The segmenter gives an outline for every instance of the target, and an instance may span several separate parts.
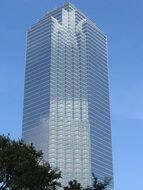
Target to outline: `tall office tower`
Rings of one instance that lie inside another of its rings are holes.
[[[62,172],[63,179],[62,183],[66,185],[69,180],[76,179],[84,186],[91,184],[91,173],[94,172],[101,181],[105,177],[113,177],[112,166],[111,132],[110,121],[109,99],[108,78],[107,51],[107,41],[106,37],[98,27],[82,13],[73,6],[72,4],[68,3],[59,8],[48,13],[29,29],[27,36],[26,67],[25,78],[24,101],[23,128],[23,140],[28,143],[33,142],[37,149],[42,149],[44,153],[44,158],[54,167],[58,167]]]

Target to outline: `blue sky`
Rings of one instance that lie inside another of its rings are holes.
[[[72,0],[70,1],[88,16],[107,34],[108,38],[110,91],[112,129],[113,153],[115,186],[115,190],[131,189],[140,189],[142,185],[143,175],[143,107],[143,1],[141,0],[86,0]],[[24,73],[26,38],[26,33],[27,29],[49,10],[60,6],[67,1],[61,0],[1,0],[0,3],[0,133],[6,134],[10,133],[12,138],[21,138],[22,114],[23,105]]]

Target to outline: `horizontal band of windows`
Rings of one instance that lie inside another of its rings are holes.
[[[47,50],[47,51],[51,50],[51,46],[48,41],[47,39],[46,41],[45,41],[41,43],[41,42],[37,44],[35,43],[36,44],[35,48],[33,47],[31,47],[27,46],[26,53],[27,56],[32,55],[33,55],[37,52],[41,52]]]
[[[30,107],[34,107],[35,105],[39,105],[45,103],[45,105],[48,105],[50,100],[50,95],[43,94],[45,95],[43,97],[42,95],[43,98],[40,97],[42,96],[37,97],[37,95],[35,99],[30,97],[31,98],[27,98],[25,97],[24,105],[24,109],[26,109]]]
[[[57,56],[67,56],[67,55],[70,57],[65,57],[66,59],[73,58],[75,60],[79,59],[80,57],[80,60],[86,60],[86,51],[85,49],[81,50],[83,49],[79,49],[80,47],[73,49],[71,46],[70,48],[65,46],[64,48],[62,45],[63,44],[57,44],[57,41],[56,44],[58,46],[54,47],[51,47],[51,53],[55,59],[59,57]],[[76,53],[78,52],[78,54],[74,54]]]
[[[35,118],[35,120],[32,120],[28,122],[23,123],[23,132],[25,133],[29,133],[33,131],[31,130],[35,127],[39,129],[40,130],[41,128],[41,132],[43,129],[43,133],[46,128],[46,126],[42,125],[42,120],[40,123],[40,117],[38,122],[37,123]],[[48,128],[47,129],[48,131]]]
[[[90,80],[92,76],[92,79],[97,82],[101,82],[101,83],[106,85],[107,87],[108,85],[108,73],[105,73],[101,68],[101,70],[97,67],[99,66],[95,67],[95,65],[93,66],[89,64],[91,63],[88,63],[88,71],[87,69],[88,73],[88,76]]]
[[[91,73],[90,77],[88,74],[88,84],[91,85],[92,83],[92,86],[98,87],[102,89],[103,89],[108,92],[109,90],[108,83],[107,85],[104,81],[104,84],[100,79],[99,81],[98,76],[95,75],[95,72],[93,76]]]
[[[36,82],[40,80],[40,79],[44,79],[48,81],[50,80],[50,71],[47,70],[47,73],[46,70],[43,71],[45,72],[41,73],[43,74],[37,73],[37,75],[33,75],[35,76],[31,75],[27,76],[26,74],[25,80],[25,84],[29,83],[27,84],[29,84],[33,82],[33,81]]]
[[[91,135],[91,141],[92,143],[97,142],[107,146],[108,147],[112,148],[111,147],[111,142],[105,141],[105,140],[100,138],[96,135],[94,134],[95,135]],[[96,139],[96,140],[95,141],[95,139]]]
[[[103,118],[98,116],[95,112],[95,114],[93,113],[92,115],[92,113],[88,111],[89,119],[91,121],[96,123],[96,128],[100,128],[100,126],[102,130],[101,124],[102,125],[104,126],[103,127],[103,129],[106,128],[109,130],[110,126],[110,118],[108,118],[108,117],[103,119]],[[101,121],[102,123],[102,124],[100,123]],[[105,123],[105,125],[103,125],[103,124]]]
[[[46,23],[45,26],[44,26],[40,28],[38,28],[40,29],[36,31],[32,34],[28,32],[27,39],[29,41],[33,39],[38,39],[38,37],[42,37],[47,35],[50,36],[51,36],[51,24],[50,23]]]
[[[88,25],[87,28],[87,34],[86,34],[89,39],[93,39],[92,38],[96,40],[96,38],[101,45],[102,46],[106,47],[106,45],[107,41],[106,36],[101,35],[101,33],[97,32],[98,31],[94,28],[90,26],[92,25]]]
[[[90,94],[90,92],[88,96],[89,108],[93,106],[92,105],[93,103],[94,107],[98,107],[102,109],[110,111],[109,107],[109,103],[105,102],[107,103],[102,102],[104,101],[104,98],[100,98],[100,96],[95,95],[97,96],[93,98]]]
[[[109,178],[111,178],[113,175],[113,171],[108,172],[103,170],[103,168],[101,171],[101,168],[97,168],[97,167],[92,161],[91,166],[92,164],[92,168],[94,172],[97,176],[99,175],[103,177],[105,180],[105,176]]]
[[[96,159],[97,155],[92,155],[91,157],[92,163],[95,163],[94,166],[96,165],[96,168],[99,168],[102,172],[104,170],[106,172],[110,172],[108,173],[112,172],[113,168],[112,167],[112,160],[111,158],[110,162],[106,160],[104,160],[104,159],[100,157]]]
[[[34,59],[31,59],[27,61],[26,59],[26,68],[27,68],[30,67],[28,68],[33,67],[37,67],[41,65],[39,63],[43,64],[42,63],[49,65],[51,64],[51,59],[50,55],[46,56],[40,56],[39,60],[38,58]]]
[[[42,70],[42,66],[44,69],[44,66],[51,67],[50,63],[51,64],[50,58],[46,57],[47,58],[39,59],[38,61],[38,59],[34,61],[30,61],[26,62],[26,72],[29,71],[29,72],[33,70],[41,67]]]
[[[45,94],[47,93],[44,94],[39,95],[41,96],[37,96],[33,97],[35,96],[26,97],[25,95],[24,100],[24,106],[29,105],[31,105],[35,103],[36,105],[38,101],[39,103],[39,100],[44,100],[45,98],[45,104],[47,99],[47,104],[49,101],[50,97],[49,93]]]
[[[99,57],[97,58],[100,59],[104,60],[104,61],[106,64],[107,66],[107,60],[108,58],[106,54],[106,56],[104,55],[95,48],[91,46],[88,46],[88,50],[86,51],[88,51],[88,55],[94,55],[94,59],[95,57]]]
[[[101,125],[100,123],[102,122],[91,120],[89,117],[90,129],[91,130],[93,134],[91,135],[94,135],[94,131],[100,131],[100,133],[106,136],[106,134],[111,135],[111,127],[108,125],[110,124],[104,123]]]
[[[88,92],[87,90],[89,97],[90,98],[94,100],[102,100],[103,101],[105,105],[109,105],[109,96],[108,98],[109,94],[105,92],[109,92],[106,90],[104,90],[96,86],[95,88],[91,83],[89,87],[88,85]]]
[[[112,153],[108,154],[104,154],[103,152],[98,150],[99,149],[95,149],[91,147],[91,159],[93,156],[93,158],[97,156],[95,155],[98,155],[102,158],[104,158],[111,161],[109,162],[112,162]]]
[[[98,125],[97,123],[96,127],[92,125],[90,125],[90,132],[92,136],[92,138],[96,138],[96,136],[100,136],[98,137],[104,140],[109,142],[111,146],[111,128],[108,127],[108,128],[104,126],[100,127],[99,123]]]
[[[110,115],[106,113],[107,114],[104,114],[100,112],[93,108],[94,109],[89,108],[91,109],[88,109],[89,115],[90,118],[94,118],[95,116],[95,122],[97,120],[101,120],[106,122],[110,122]]]
[[[38,67],[32,67],[28,69],[29,68],[26,68],[25,73],[25,77],[35,76],[36,75],[40,75],[44,73],[50,73],[50,65],[46,64],[48,63],[46,61],[43,65],[41,64],[38,65]]]
[[[38,81],[39,80],[35,81],[35,83],[31,82],[27,83],[28,84],[25,83],[24,93],[26,94],[31,93],[34,91],[38,91],[40,88],[44,90],[44,86],[45,88],[46,89],[48,90],[48,88],[50,92],[50,85],[49,80],[42,80],[44,81],[40,80],[39,84]]]
[[[24,107],[24,113],[29,114],[27,113],[31,113],[34,109],[34,111],[41,109],[44,109],[45,107],[46,111],[49,107],[47,104],[46,106],[44,102],[43,104],[36,104],[35,106],[29,107],[31,106]]]
[[[91,115],[89,112],[89,118],[90,122],[91,120],[95,122],[95,123],[101,121],[99,122],[105,123],[109,125],[110,125],[110,120],[109,119],[103,118],[99,116],[95,115]]]
[[[108,90],[109,89],[108,85],[109,87],[108,82],[108,77],[104,75],[98,71],[96,70],[94,73],[94,67],[92,72],[91,70],[92,68],[89,69],[88,67],[88,82],[89,84],[93,84],[95,86],[94,84],[99,84],[102,88],[102,86]]]
[[[100,47],[98,43],[96,43],[97,41],[96,40],[94,41],[95,40],[91,41],[90,42],[87,46],[88,48],[94,52],[97,52],[98,53],[106,59],[107,59],[107,48],[105,49],[101,47]]]
[[[89,84],[87,84],[89,97],[92,99],[92,98],[97,100],[98,98],[100,100],[101,99],[108,104],[109,104],[109,92],[106,88],[106,90],[102,88],[95,86],[91,83]]]
[[[49,112],[49,105],[41,104],[43,105],[40,105],[35,108],[31,107],[30,109],[30,106],[28,110],[28,108],[24,109],[23,117],[24,115],[24,117],[30,115],[32,113],[37,113],[41,111],[41,110],[44,111]],[[31,116],[32,118],[32,115]]]
[[[27,43],[26,53],[27,52],[31,52],[29,51],[33,52],[38,49],[39,49],[47,44],[48,49],[50,47],[51,47],[49,43],[48,45],[49,41],[49,40],[46,39],[46,40],[39,41],[37,45],[37,43],[32,43],[34,44]]]
[[[38,23],[34,24],[29,31],[29,32],[32,36],[34,32],[35,33],[36,30],[37,32],[38,28],[40,32],[41,26],[46,26],[46,24],[49,24],[50,19],[51,21],[51,16],[56,17],[56,18],[59,17],[60,19],[61,15],[60,17],[61,13],[60,11],[62,10],[58,9],[57,11],[56,9],[54,13],[54,11],[50,12],[42,18],[40,19],[39,19]]]
[[[49,94],[45,95],[45,94],[39,97],[37,97],[30,99],[32,98],[28,98],[24,97],[24,105],[25,105],[29,104],[29,106],[31,102],[31,104],[34,103],[36,104],[39,100],[42,100],[47,99],[47,103],[49,100]]]
[[[98,155],[100,155],[107,158],[107,159],[112,160],[112,151],[108,152],[106,150],[106,152],[101,149],[98,148],[94,146],[91,146],[91,153],[92,151],[91,156],[92,158],[92,154],[95,154],[95,156]],[[94,159],[94,156],[93,157]]]
[[[90,85],[89,87],[87,84],[88,90],[88,92],[87,90],[89,97],[89,99],[98,100],[96,101],[100,100],[98,101],[103,101],[103,105],[107,106],[108,104],[109,106],[109,94],[107,92],[100,89],[95,88]]]
[[[97,111],[95,110],[97,109],[92,109],[92,112],[91,110],[89,111],[90,115],[89,117],[91,118],[92,116],[94,118],[95,116],[95,122],[97,118],[98,119],[101,119],[103,121],[107,121],[105,122],[110,121],[110,116],[106,114],[106,115],[103,114]]]
[[[90,19],[86,24],[88,34],[89,33],[94,34],[94,36],[98,37],[100,40],[100,42],[102,38],[102,41],[106,41],[106,35],[104,34],[103,33],[97,26],[96,24],[95,26],[95,22],[94,24]]]
[[[39,122],[40,120],[40,118],[38,122],[37,119],[34,119],[32,120],[28,120],[30,121],[24,120],[23,123],[23,127],[24,125],[23,132],[25,130],[27,133],[27,128],[30,128],[36,126],[40,126]]]
[[[99,52],[99,54],[103,55],[107,60],[108,55],[107,54],[107,48],[102,47],[97,43],[95,42],[97,41],[90,41],[90,44],[87,44],[87,50],[91,50],[91,48],[93,52]]]
[[[26,71],[25,76],[26,80],[27,79],[33,78],[32,79],[36,76],[43,76],[44,74],[49,75],[50,75],[50,69],[46,64],[44,68],[37,69],[33,69],[32,72],[30,72]]]
[[[99,69],[100,71],[101,73],[102,71],[103,76],[107,76],[106,77],[108,76],[108,71],[107,62],[104,62],[99,59],[97,58],[99,57],[88,56],[88,60],[87,58],[88,62],[88,68],[90,69],[91,68],[92,69],[93,67],[94,70]]]
[[[98,67],[99,68],[101,73],[102,73],[104,79],[105,78],[107,81],[108,73],[107,62],[102,62],[104,61],[97,58],[99,57],[88,56],[87,62],[88,64],[88,68],[91,69],[93,68],[95,71]]]
[[[98,146],[98,142],[100,146],[101,144],[101,146],[109,149],[110,150],[112,150],[111,143],[110,143],[106,141],[105,141],[97,136],[91,134],[91,141],[92,143],[96,143]]]
[[[46,83],[44,84],[46,85],[41,85],[34,87],[36,88],[31,87],[30,89],[26,89],[25,87],[24,94],[26,96],[30,94],[37,93],[39,93],[39,91],[43,91],[42,92],[46,90],[48,90],[50,94],[50,85]]]
[[[41,119],[41,121],[42,121],[41,117],[37,118],[33,118],[35,119],[28,118],[30,119],[24,119],[23,122],[23,126],[36,125],[36,124],[39,125]]]
[[[89,105],[89,110],[93,111],[92,110],[92,109],[96,110],[101,113],[104,114],[108,115],[110,118],[110,112],[109,108],[104,108],[106,107],[103,108],[102,106],[102,108],[98,106],[95,104],[93,103],[95,102],[90,102]]]
[[[33,41],[33,43],[27,42],[27,51],[32,50],[34,50],[36,48],[37,49],[38,48],[39,49],[41,45],[45,44],[50,42],[50,37],[49,39],[45,38],[47,39],[42,40],[44,39],[38,41],[34,43]],[[51,46],[50,43],[49,46]]]
[[[92,141],[91,139],[91,150],[95,150],[96,149],[101,152],[105,155],[112,156],[112,150],[109,150],[104,148],[97,145],[93,142]]]
[[[29,123],[24,123],[27,121],[28,121],[27,119],[26,121],[24,118],[23,123],[23,127],[22,131],[25,132],[31,131],[32,133],[33,128],[35,131],[35,128],[41,129],[40,124],[40,120],[41,116],[36,117],[35,119],[31,118],[31,120],[30,119],[28,120],[32,123],[28,122],[30,123],[28,124]],[[47,114],[43,114],[43,119],[48,118]]]
[[[32,123],[40,122],[40,120],[44,119],[49,117],[49,108],[47,109],[46,107],[47,113],[46,111],[46,116],[45,114],[41,116],[37,117],[32,117],[32,114],[31,117],[25,119],[24,117],[23,119],[23,124],[28,124],[34,122]]]
[[[30,64],[32,61],[33,65],[35,64],[36,66],[37,61],[39,61],[43,59],[46,59],[47,57],[48,61],[51,57],[49,56],[51,56],[49,51],[49,55],[47,51],[47,54],[42,54],[34,57],[28,58],[26,58],[26,64]]]
[[[89,114],[89,118],[90,124],[92,129],[96,129],[97,128],[102,129],[109,133],[110,134],[111,133],[111,129],[110,124],[109,122],[104,122],[101,120],[95,120],[94,118],[90,117],[90,112]]]
[[[33,49],[33,47],[37,46],[37,49],[39,45],[40,46],[45,43],[51,42],[51,36],[49,35],[45,36],[47,35],[44,36],[40,38],[36,38],[38,39],[32,40],[27,42],[27,50],[28,52]],[[51,43],[49,43],[49,46],[51,46]]]
[[[108,74],[107,65],[105,69],[107,70],[104,70],[103,66],[99,64],[98,65],[96,61],[90,62],[92,61],[88,62],[88,73],[92,73],[94,77],[95,76],[99,76],[97,77],[100,78],[103,82],[107,83],[108,81]]]
[[[100,74],[98,73],[96,72],[98,71],[94,72],[90,72],[89,70],[88,75],[88,84],[90,85],[91,84],[95,86],[98,85],[102,87],[105,87],[103,88],[108,90],[106,91],[109,91],[108,78],[106,78],[106,81],[101,74],[100,72]]]
[[[46,46],[48,49],[50,45],[49,42],[46,41],[48,40],[44,41],[42,44],[41,41],[39,45],[38,43],[38,47],[36,43],[32,45],[28,44],[27,45],[26,52],[32,52],[30,53],[37,51],[35,50],[39,50],[40,47],[40,49]]]
[[[26,52],[33,52],[38,50],[39,48],[39,50],[45,47],[49,48],[50,46],[51,48],[51,43],[48,42],[51,42],[51,34],[46,33],[48,34],[41,37],[43,38],[39,38],[34,41],[30,40],[27,40],[27,45]]]
[[[91,143],[93,147],[93,144],[96,144],[96,146],[101,148],[102,146],[102,149],[108,151],[106,150],[111,151],[112,151],[112,148],[108,145],[104,143],[102,143],[98,141],[94,140],[96,139],[91,138]]]
[[[49,50],[44,51],[46,52],[40,51],[42,52],[38,51],[40,52],[33,54],[35,55],[30,55],[26,54],[26,63],[30,61],[31,60],[33,60],[37,58],[39,61],[39,57],[40,58],[44,56],[44,58],[47,57],[47,58],[50,57],[51,52],[50,48]]]
[[[102,139],[109,142],[111,145],[111,132],[109,135],[109,131],[107,134],[106,132],[104,133],[102,129],[98,128],[94,129],[93,130],[91,126],[90,128],[90,132],[94,134],[91,136],[96,136],[94,137],[98,136],[98,138]]]
[[[24,128],[22,132],[22,139],[25,138],[29,135],[29,136],[32,136],[33,135],[33,128],[32,128],[31,133],[29,131],[24,131]],[[32,133],[32,134],[31,133]]]
[[[31,86],[36,86],[37,84],[41,84],[45,82],[46,80],[49,84],[50,78],[49,76],[44,76],[46,77],[37,77],[37,79],[35,80],[29,80],[28,78],[28,81],[25,77],[25,86],[29,87],[29,86],[33,85]]]
[[[92,139],[96,138],[96,136],[100,134],[101,140],[102,138],[105,139],[106,138],[107,139],[108,138],[110,142],[110,146],[111,144],[111,131],[106,128],[102,127],[103,128],[92,126],[94,125],[90,125],[90,130],[91,138],[94,138]]]
[[[25,125],[23,125],[22,136],[28,136],[26,137],[30,136],[33,137],[35,133],[39,134],[39,129],[41,133],[46,134],[44,133],[48,131],[47,127],[46,129],[45,127],[45,131],[41,131],[41,129],[39,125],[37,124],[36,124],[32,126],[28,126],[28,127]],[[47,133],[47,137],[48,139],[48,135]]]
[[[108,155],[112,155],[112,150],[110,150],[106,149],[101,146],[99,146],[96,144],[91,142],[91,151],[92,149],[95,150],[96,149],[100,151],[101,152],[102,152],[106,155],[107,154]]]
[[[36,111],[33,111],[33,112],[26,114],[28,113],[24,113],[23,116],[23,120],[25,120],[31,118],[35,118],[39,116],[40,118],[40,116],[43,117],[41,116],[47,114],[49,109],[48,110],[48,106],[47,109],[43,108],[44,109],[40,109]]]
[[[100,40],[93,34],[92,38],[91,35],[91,33],[87,32],[86,38],[86,42],[87,48],[90,47],[90,48],[94,47],[98,47],[99,50],[102,50],[102,52],[107,52],[107,47],[106,42],[104,42]]]
[[[42,48],[37,46],[38,48],[35,50],[30,49],[26,52],[26,56],[27,58],[32,57],[34,57],[36,55],[40,55],[42,52],[42,54],[45,53],[46,54],[48,52],[51,52],[51,47],[49,46],[50,47],[46,46]],[[50,54],[51,53],[49,53],[49,54]]]
[[[87,55],[92,57],[91,58],[91,59],[95,59],[95,58],[101,61],[101,63],[105,63],[103,64],[107,65],[107,59],[108,57],[103,56],[103,55],[96,51],[91,48],[94,48],[89,46],[89,48],[87,45]]]
[[[50,21],[46,23],[45,24],[45,25],[39,27],[37,24],[37,29],[36,27],[35,31],[28,31],[27,38],[29,39],[34,38],[43,34],[47,33],[47,32],[51,33],[51,22]]]
[[[100,62],[100,64],[103,64],[103,62],[106,66],[107,64],[107,59],[104,59],[102,55],[101,57],[98,53],[94,52],[93,52],[89,49],[87,53],[89,59],[90,56],[90,59],[95,60],[101,61]]]
[[[110,121],[110,115],[107,113],[104,114],[99,111],[97,111],[97,110],[93,108],[93,110],[90,106],[90,118],[92,116],[96,118],[94,119],[98,118],[102,118],[103,121],[103,119],[109,121]]]
[[[88,95],[89,103],[92,102],[96,105],[100,105],[104,108],[105,105],[105,108],[109,109],[109,100],[106,98],[108,97],[105,93],[105,92],[102,93],[98,91],[96,91],[96,94],[94,90],[96,90],[94,88],[90,88],[89,90],[88,88]]]
[[[26,70],[25,71],[27,75],[38,71],[38,70],[42,70],[46,68],[49,69],[50,69],[51,65],[50,67],[50,60],[46,59],[41,60],[39,61],[38,59],[37,64],[36,66],[35,61],[33,65],[32,62],[27,64],[26,66]]]
[[[93,139],[95,137],[96,138],[97,137],[99,139],[103,140],[104,142],[108,142],[110,145],[111,147],[111,136],[108,135],[108,137],[104,132],[105,135],[102,134],[102,136],[99,130],[98,133],[96,129],[94,130],[90,130],[93,134],[92,135]]]
[[[33,86],[34,85],[28,86],[28,89],[26,85],[25,84],[24,93],[24,99],[28,97],[30,97],[34,95],[34,97],[36,93],[37,95],[36,96],[41,93],[43,92],[44,93],[47,95],[51,94],[50,93],[50,87],[49,83],[46,83],[47,81],[43,83],[39,83],[39,86],[38,84]]]
[[[94,32],[92,33],[96,33],[99,37],[104,39],[105,41],[106,39],[106,35],[102,32],[104,31],[102,31],[97,27],[98,26],[94,24],[96,23],[92,22],[89,18],[89,20],[87,20],[87,25],[88,29],[91,29],[89,30]]]
[[[92,156],[91,154],[91,158],[92,162],[96,163],[97,167],[98,165],[100,169],[101,167],[104,168],[105,171],[108,170],[106,171],[111,172],[113,168],[112,167],[112,158],[109,160],[103,158],[105,157],[101,157],[97,155]]]
[[[108,175],[108,177],[112,175],[113,173],[113,169],[110,169],[110,170],[104,167],[102,167],[102,166],[97,164],[93,161],[91,162],[92,166],[93,167],[94,167],[96,171],[96,175],[97,173],[104,174],[104,179],[106,175],[106,178]]]
[[[50,70],[51,66],[50,64],[50,60],[46,59],[44,59],[39,61],[37,60],[35,64],[35,62],[33,63],[31,62],[27,64],[26,65],[25,71],[26,75],[35,74],[39,71],[42,71],[46,69]]]
[[[41,33],[43,29],[44,31],[50,24],[51,26],[51,22],[49,21],[51,21],[50,17],[48,18],[47,18],[46,22],[42,23],[44,22],[38,22],[31,27],[28,31],[28,35],[26,36],[30,36],[28,37]]]
[[[103,110],[103,111],[107,112],[108,109],[108,113],[110,113],[109,110],[110,112],[109,106],[109,102],[102,96],[101,98],[100,95],[96,94],[98,95],[93,94],[93,92],[88,91],[88,96],[89,108],[98,110],[99,112],[102,108]]]

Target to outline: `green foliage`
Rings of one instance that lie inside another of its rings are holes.
[[[54,169],[52,169],[50,165],[43,160],[43,155],[41,151],[37,151],[32,144],[28,145],[23,142],[22,140],[16,141],[12,140],[11,141],[9,137],[1,136],[0,137],[0,189],[3,190],[11,189],[14,190],[48,190],[53,190],[62,185],[58,182],[58,180],[61,176],[61,174],[58,170]]]
[[[92,173],[93,178],[93,182],[92,187],[83,188],[80,183],[77,182],[77,180],[70,181],[68,185],[69,186],[64,187],[64,190],[105,190],[109,185],[111,180],[110,178],[106,178],[105,177],[104,182],[99,181],[97,177],[93,174]]]
[[[75,180],[71,181],[69,181],[68,186],[64,187],[64,190],[81,190],[82,188],[80,183],[79,183]]]
[[[55,190],[62,185],[59,182],[59,178],[61,178],[61,172],[59,172],[59,170],[51,168],[51,166],[43,160],[43,154],[41,151],[37,151],[32,144],[28,145],[23,142],[22,140],[17,140],[19,141],[11,140],[8,135],[8,137],[4,136],[0,136],[0,190]],[[68,186],[64,187],[63,186],[64,190],[105,190],[107,186],[111,183],[109,178],[105,178],[104,182],[100,182],[95,176],[93,173],[93,183],[92,187],[83,188],[80,183],[75,180],[68,182]]]
[[[97,177],[96,177],[94,173],[92,174],[93,178],[93,185],[91,189],[94,190],[104,190],[109,186],[111,179],[110,178],[106,178],[105,177],[104,182],[99,182]]]
[[[64,190],[105,190],[109,185],[111,180],[110,178],[106,178],[105,177],[104,182],[99,181],[98,179],[94,174],[93,172],[92,176],[93,178],[93,182],[92,187],[83,188],[80,183],[79,184],[77,180],[70,181],[68,185],[69,186],[64,187]]]

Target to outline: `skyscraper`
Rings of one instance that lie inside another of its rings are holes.
[[[37,149],[42,149],[44,153],[44,158],[54,167],[58,167],[62,172],[63,180],[63,184],[67,184],[68,180],[77,179],[84,186],[91,184],[91,173],[94,172],[101,181],[105,177],[113,177],[112,160],[111,134],[110,119],[109,97],[108,80],[107,47],[107,41],[106,36],[95,24],[71,4],[69,3],[48,13],[43,17],[34,25],[28,30],[27,37],[26,65],[25,72],[24,104],[23,123],[23,127],[22,134],[24,141],[28,143],[33,142]]]

